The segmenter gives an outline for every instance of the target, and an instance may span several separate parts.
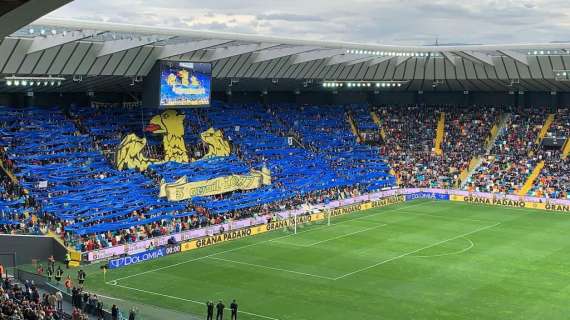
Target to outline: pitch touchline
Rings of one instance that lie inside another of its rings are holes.
[[[204,256],[191,259],[165,266],[137,273],[122,277],[117,278],[111,281],[116,282],[122,280],[162,270],[181,265],[192,262],[197,261],[221,254],[235,251],[265,243],[285,238],[293,235],[294,234],[289,234],[284,236],[257,242],[247,245],[211,254]],[[369,217],[389,212],[390,211],[396,211],[416,206],[422,204],[422,203],[412,205],[390,209],[361,217],[356,218],[335,223],[334,225],[345,222]],[[327,226],[322,226],[324,227],[316,228],[299,232],[297,234],[321,229]]]
[[[260,265],[246,262],[216,257],[210,257],[210,259],[212,259],[227,262],[251,266],[268,269],[270,270],[281,271],[300,275],[307,276],[324,279],[329,280],[334,280],[334,278],[307,273],[291,270],[274,267],[264,265]]]
[[[150,291],[131,287],[126,286],[118,284],[114,284],[115,286],[123,288],[130,290],[142,292],[148,294],[150,294],[164,297],[172,299],[184,301],[202,305],[206,305],[204,304],[206,303],[190,299],[178,297]],[[239,310],[238,309],[238,313],[246,314],[249,315],[261,318],[273,320],[279,320],[279,319],[272,317],[253,313],[245,311]]]
[[[473,231],[456,236],[455,237],[440,241],[430,245],[396,256],[379,262],[370,266],[365,267],[343,275],[336,278],[333,280],[338,280],[373,268],[392,261],[399,259],[418,252],[450,241],[470,235],[478,232],[498,226],[501,222],[495,224],[477,229]]]

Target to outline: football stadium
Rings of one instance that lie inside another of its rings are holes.
[[[483,33],[484,44],[361,41],[345,38],[273,34],[162,24],[137,12],[148,1],[120,0],[104,8],[98,0],[0,0],[0,320],[155,319],[340,320],[351,319],[567,319],[570,312],[570,158],[570,41],[498,42],[490,31]],[[121,2],[133,10],[120,21],[76,16],[54,16],[52,12],[85,6],[94,17],[100,11],[116,9]],[[270,13],[283,27],[302,24],[300,16]],[[523,18],[526,11],[506,11],[500,19]],[[540,4],[527,3],[524,10],[535,10]]]

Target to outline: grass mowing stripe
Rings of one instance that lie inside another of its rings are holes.
[[[202,302],[190,299],[169,295],[164,294],[150,291],[136,288],[122,285],[118,284],[114,284],[114,286],[120,287],[126,289],[140,292],[153,295],[160,296],[168,298],[173,299],[189,302],[202,305],[205,305],[205,302]],[[238,313],[240,313],[257,317],[272,320],[279,320],[278,318],[257,314],[245,311],[239,310],[238,309]]]
[[[334,278],[307,273],[291,270],[280,268],[262,265],[256,264],[240,261],[222,258],[216,257],[209,257],[209,259],[211,259],[238,264],[268,269],[271,270],[280,271],[295,274],[312,277],[324,279],[329,280],[335,280],[335,278]]]
[[[386,263],[399,259],[418,252],[450,241],[476,233],[485,230],[492,228],[501,224],[500,222],[495,224],[476,229],[476,230],[456,236],[455,237],[440,241],[430,245],[396,256],[379,262],[370,266],[365,267],[351,272],[335,278],[335,280],[339,280],[352,275],[368,270]]]

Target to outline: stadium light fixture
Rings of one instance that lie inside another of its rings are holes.
[[[12,80],[7,80],[6,82],[7,86],[12,86],[13,82],[12,84]]]
[[[554,77],[555,81],[570,81],[570,70],[553,70]]]
[[[54,77],[50,76],[46,77],[30,77],[12,76],[3,78],[7,85],[20,86],[35,86],[33,85],[39,86],[43,82],[45,87],[49,84],[53,85],[51,86],[60,85],[66,79],[62,77]]]

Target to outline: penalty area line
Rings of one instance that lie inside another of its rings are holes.
[[[280,271],[294,274],[312,277],[329,280],[335,280],[335,278],[328,277],[297,271],[280,268],[257,264],[234,260],[216,257],[210,257],[210,259],[232,263],[236,264],[240,264],[250,266],[261,268],[264,268],[269,270]]]
[[[183,301],[192,303],[196,304],[205,305],[205,302],[202,302],[190,299],[174,296],[160,293],[146,290],[127,286],[115,283],[114,286],[130,290],[152,295],[159,296],[171,299]],[[280,320],[277,318],[273,317],[254,313],[240,310],[238,310],[238,313],[254,316],[260,318],[272,320]]]

